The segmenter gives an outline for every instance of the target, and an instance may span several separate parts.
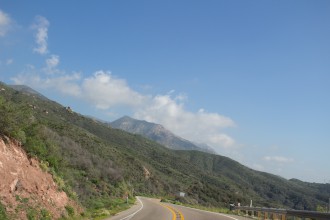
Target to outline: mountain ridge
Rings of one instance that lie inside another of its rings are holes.
[[[162,125],[142,120],[135,119],[128,116],[124,116],[110,123],[111,127],[124,130],[124,131],[129,132],[135,134],[139,134],[154,141],[167,147],[170,149],[179,150],[194,150],[201,151],[209,153],[216,154],[215,150],[208,148],[203,148],[194,144],[190,141],[176,135]]]
[[[48,98],[37,91],[25,85],[7,85],[11,88],[15,90],[26,94],[29,95],[29,94],[32,95],[38,96],[40,98],[45,100],[49,100]]]

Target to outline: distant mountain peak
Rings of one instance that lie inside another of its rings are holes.
[[[215,154],[214,150],[209,147],[207,148],[201,147],[189,141],[174,134],[168,130],[162,125],[132,118],[128,116],[123,116],[123,117],[109,124],[111,127],[119,129],[135,134],[139,134],[145,137],[155,141],[163,145],[168,148],[178,150],[194,150],[206,152]]]

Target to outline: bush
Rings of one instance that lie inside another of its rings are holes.
[[[65,208],[69,216],[71,216],[71,217],[75,215],[75,212],[73,207],[69,206],[65,206]]]
[[[0,219],[3,220],[7,220],[8,219],[5,208],[4,207],[0,201]]]
[[[29,209],[27,212],[27,216],[28,220],[36,220],[37,218],[37,211],[34,209]]]
[[[48,210],[44,209],[41,209],[40,214],[41,214],[41,218],[39,219],[46,220],[51,220],[52,218],[51,214]]]
[[[22,143],[23,144],[27,143],[26,142],[26,137],[25,132],[19,129],[17,130],[16,130],[12,132],[12,137],[16,139]]]

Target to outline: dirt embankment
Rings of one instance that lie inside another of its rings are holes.
[[[39,161],[33,158],[29,158],[18,142],[5,137],[3,138],[0,137],[0,201],[5,208],[10,219],[27,219],[33,217],[36,219],[43,218],[56,219],[71,214],[73,209],[75,213],[83,211],[76,203],[69,198],[65,192],[59,190],[51,175],[41,169]]]

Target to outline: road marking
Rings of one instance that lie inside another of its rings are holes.
[[[198,209],[185,206],[180,205],[176,205],[176,206],[180,206],[181,207],[190,209],[199,211],[204,212],[210,213],[222,216],[233,219],[234,220],[240,220],[236,218],[225,214],[214,212],[209,211],[205,210]]]
[[[159,204],[162,206],[168,209],[172,214],[172,220],[176,220],[176,215],[173,209],[169,208],[169,207],[162,204]]]
[[[159,204],[161,205],[169,210],[170,210],[170,211],[172,214],[172,220],[184,220],[184,218],[183,214],[179,211],[170,206],[163,204]]]
[[[130,219],[136,214],[143,209],[144,206],[142,202],[139,198],[140,197],[136,197],[139,202],[140,202],[141,206],[141,208],[132,214],[125,217],[119,220],[129,220]]]

